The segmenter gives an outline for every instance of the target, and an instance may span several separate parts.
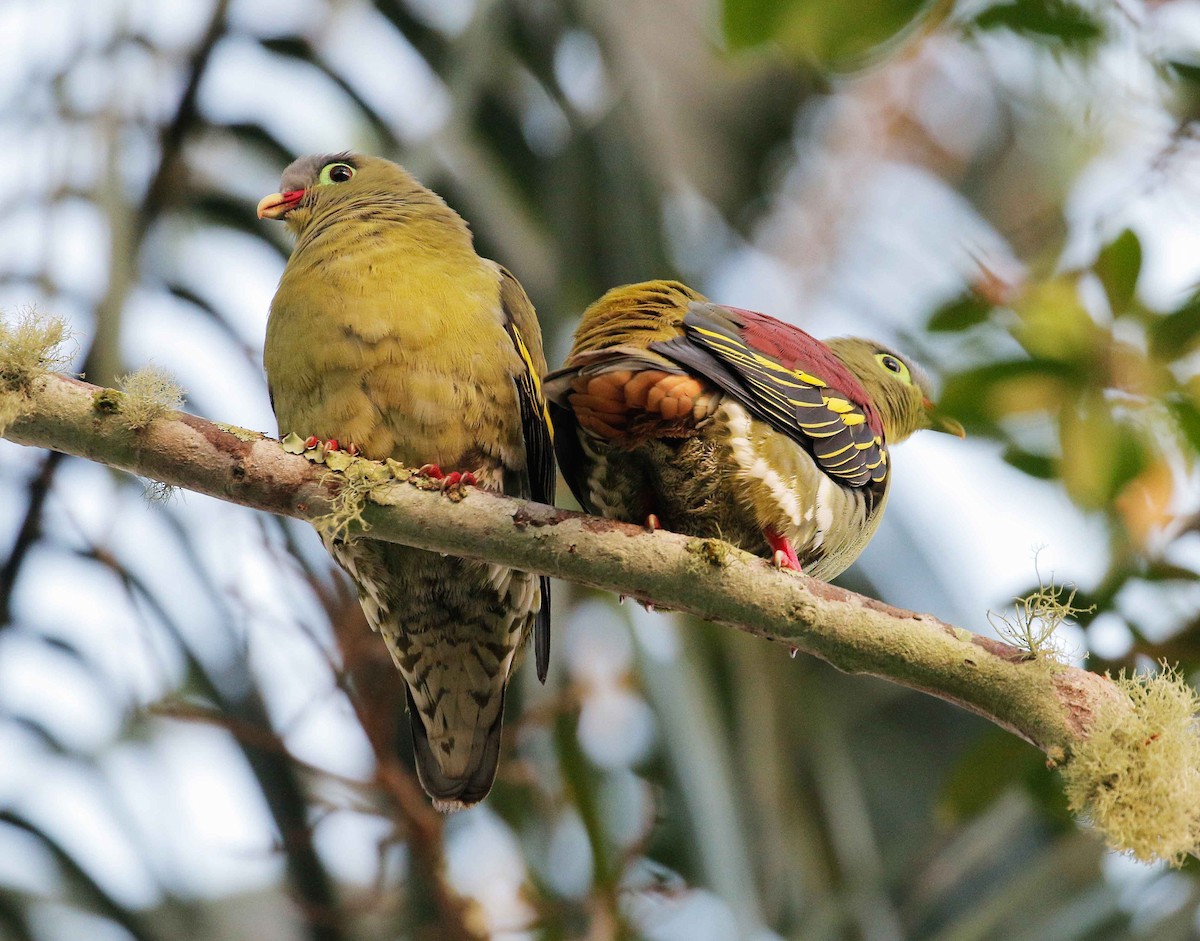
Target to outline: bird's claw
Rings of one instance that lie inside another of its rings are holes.
[[[783,569],[792,570],[802,574],[802,569],[798,562],[795,558],[794,553],[789,555],[789,553],[782,549],[778,549],[773,552],[772,563],[776,568]]]
[[[428,463],[418,469],[417,476],[440,482],[442,490],[448,490],[462,486],[478,486],[477,477],[470,471],[463,472],[453,471],[446,473],[436,464]]]
[[[646,518],[645,523],[646,528],[652,532],[663,529],[661,523],[657,515],[653,513],[649,513]]]
[[[335,452],[343,449],[352,456],[358,456],[360,452],[359,446],[351,444],[344,449],[341,446],[337,438],[332,438],[323,441],[316,435],[312,435],[304,440],[304,446],[305,450],[312,450],[318,448],[322,448],[327,452]]]
[[[333,438],[323,441],[316,435],[311,435],[304,441],[305,449],[308,450],[323,447],[325,451],[337,451],[341,449],[338,440]],[[351,445],[349,451],[352,455],[357,453],[357,447]]]
[[[772,551],[772,564],[779,569],[790,569],[802,574],[802,568],[794,547],[788,538],[778,533],[772,528],[765,528],[764,535]]]

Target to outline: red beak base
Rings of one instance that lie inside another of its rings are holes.
[[[305,194],[306,190],[300,189],[281,193],[273,193],[263,198],[257,205],[257,218],[281,219],[297,205]]]

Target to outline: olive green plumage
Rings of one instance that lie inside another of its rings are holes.
[[[518,282],[502,267],[477,255],[466,223],[439,198],[392,162],[348,153],[299,159],[283,173],[281,192],[263,199],[259,216],[284,219],[297,240],[271,307],[263,359],[280,432],[335,440],[373,460],[391,458],[413,467],[432,463],[447,471],[473,472],[480,487],[553,503],[553,457],[540,380],[545,369],[540,332],[532,306]],[[497,767],[504,692],[519,649],[532,630],[536,633],[539,676],[544,676],[548,642],[548,582],[526,573],[361,538],[326,545],[356,583],[367,619],[384,639],[407,685],[415,754],[420,780],[439,806],[448,810],[478,802],[489,790]]]
[[[866,339],[840,338],[821,343],[799,329],[761,314],[719,306],[678,282],[654,281],[613,289],[585,311],[565,366],[547,378],[546,388],[557,430],[556,446],[564,475],[584,509],[631,522],[653,521],[675,531],[722,539],[818,577],[831,579],[859,555],[879,525],[890,483],[888,447],[924,427],[961,432],[960,426],[935,414],[925,376],[891,349]]]

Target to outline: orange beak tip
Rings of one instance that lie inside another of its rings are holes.
[[[256,212],[259,219],[269,218],[274,219],[280,219],[295,207],[304,195],[305,191],[301,189],[282,193],[272,193],[262,198],[257,205]]]
[[[930,424],[930,429],[950,434],[962,439],[966,437],[965,429],[959,421],[940,412],[934,403],[926,397],[923,402]]]

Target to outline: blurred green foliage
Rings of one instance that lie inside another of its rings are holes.
[[[1097,41],[1105,35],[1102,21],[1084,6],[1065,0],[1011,0],[989,6],[973,18],[973,26],[983,30],[1007,30],[1035,41],[1079,46]]]
[[[927,0],[898,0],[891,2],[876,0],[853,0],[835,5],[813,0],[724,0],[722,22],[723,34],[730,49],[739,50],[770,43],[827,68],[842,68],[858,63],[873,50],[913,23],[920,12],[931,5]]]

